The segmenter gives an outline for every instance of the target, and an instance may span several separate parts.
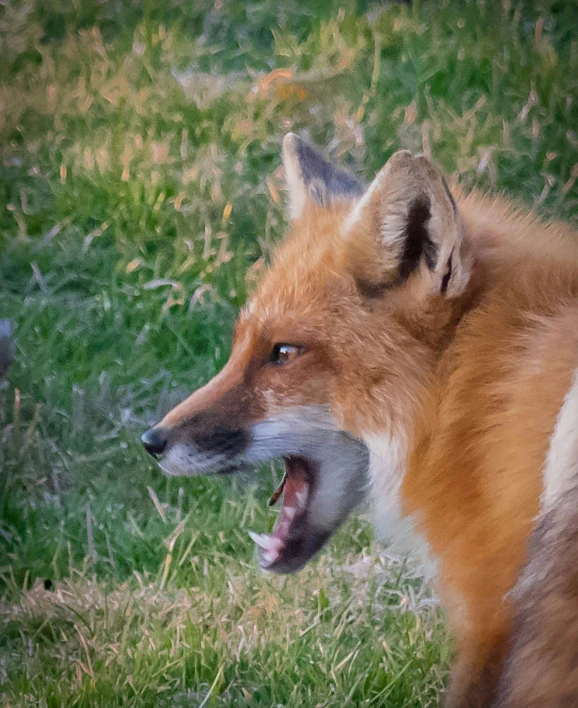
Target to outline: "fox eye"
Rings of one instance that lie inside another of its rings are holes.
[[[270,359],[271,363],[279,365],[285,365],[294,361],[302,352],[302,347],[288,344],[280,343],[274,346],[271,352]]]

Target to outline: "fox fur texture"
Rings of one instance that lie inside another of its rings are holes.
[[[285,460],[286,477],[276,496],[283,494],[283,507],[272,535],[254,534],[263,567],[276,572],[296,571],[317,553],[362,498],[370,496],[377,532],[415,549],[425,561],[444,604],[458,651],[446,704],[454,708],[479,707],[515,708],[578,706],[578,235],[566,224],[542,221],[502,199],[449,187],[439,169],[426,158],[397,151],[367,187],[300,138],[289,133],[283,143],[283,158],[289,195],[289,232],[236,324],[231,358],[221,373],[169,413],[142,440],[167,474],[224,473],[276,457]]]

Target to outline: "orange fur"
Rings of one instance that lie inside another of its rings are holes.
[[[237,325],[232,363],[234,385],[243,387],[244,416],[252,421],[276,414],[287,407],[313,403],[327,405],[341,428],[365,440],[389,431],[407,442],[407,458],[400,499],[402,511],[425,537],[438,563],[437,584],[459,647],[449,704],[456,706],[491,705],[508,648],[513,609],[510,597],[526,559],[528,539],[536,523],[543,486],[542,473],[556,419],[578,365],[578,238],[567,225],[542,223],[503,200],[453,190],[458,212],[436,169],[401,152],[376,180],[368,195],[353,206],[346,200],[320,205],[301,197],[290,231]],[[407,193],[425,195],[433,206],[430,223],[439,261],[426,264],[422,259],[408,278],[395,281],[401,248],[394,230],[407,213]],[[202,413],[227,381],[227,373],[208,393],[204,388],[166,417],[164,426],[186,427],[187,420]],[[277,341],[300,345],[305,354],[284,370],[260,368],[258,363]]]

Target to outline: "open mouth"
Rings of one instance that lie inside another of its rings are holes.
[[[282,482],[272,496],[268,504],[273,505],[282,497],[282,507],[271,534],[258,534],[250,531],[249,535],[259,548],[260,566],[265,570],[281,573],[292,572],[301,568],[323,545],[330,535],[328,532],[314,531],[310,516],[310,503],[315,489],[315,465],[311,460],[297,456],[284,457],[285,472]]]
[[[325,544],[346,519],[355,506],[365,497],[368,487],[368,450],[362,441],[337,427],[325,410],[311,412],[306,406],[298,426],[293,413],[286,420],[271,418],[252,426],[247,444],[247,436],[236,436],[233,442],[244,444],[224,445],[222,434],[211,439],[214,449],[206,449],[187,439],[156,440],[154,433],[163,434],[163,428],[153,428],[142,436],[146,450],[157,457],[162,471],[171,476],[196,476],[208,474],[231,474],[272,459],[283,459],[285,468],[284,478],[270,500],[271,505],[282,499],[279,513],[271,534],[249,533],[259,549],[259,562],[262,569],[278,573],[290,573],[301,569]]]

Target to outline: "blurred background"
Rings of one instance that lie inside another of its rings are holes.
[[[548,217],[554,215],[578,224],[578,8],[574,0],[273,1],[209,0],[0,0],[0,320],[11,320],[0,327],[0,373],[14,359],[0,383],[0,703],[9,706],[437,706],[452,652],[434,597],[409,561],[375,545],[363,513],[343,528],[319,559],[295,577],[273,578],[258,572],[247,530],[267,531],[275,518],[265,505],[279,475],[273,467],[240,479],[164,479],[141,449],[138,435],[174,402],[210,378],[226,362],[233,320],[284,229],[284,196],[279,154],[281,136],[290,129],[312,139],[367,181],[400,146],[427,153],[464,186],[503,192]]]

